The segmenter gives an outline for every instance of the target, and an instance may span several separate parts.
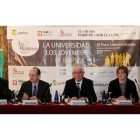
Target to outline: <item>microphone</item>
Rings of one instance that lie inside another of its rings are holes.
[[[135,78],[135,83],[136,83],[139,91],[140,93],[140,89],[136,79]]]
[[[92,95],[83,90],[76,86],[76,88],[80,90],[81,93],[81,91],[90,96],[91,100],[89,100],[89,104],[92,105],[92,104],[95,105],[95,103],[93,103],[92,99]]]
[[[46,92],[44,96],[44,103],[40,103],[43,105],[49,105],[46,101],[46,99],[45,98],[52,84],[52,82],[49,86],[49,87]]]

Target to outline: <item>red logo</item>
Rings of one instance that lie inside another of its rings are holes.
[[[15,85],[17,85],[17,80],[12,80],[12,84]]]
[[[64,35],[64,31],[62,30],[59,32],[63,35]]]
[[[13,69],[14,73],[17,73],[17,68],[15,66]]]
[[[37,34],[38,36],[42,36],[42,31],[38,31]]]

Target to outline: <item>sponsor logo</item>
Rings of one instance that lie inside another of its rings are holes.
[[[17,31],[15,30],[13,30],[12,33],[12,35],[17,35]]]
[[[37,36],[42,36],[42,31],[37,31]]]
[[[97,87],[98,86],[107,86],[108,88],[109,84],[107,83],[94,83],[93,85]]]
[[[95,31],[93,30],[78,30],[78,36],[83,37],[115,37],[120,35],[117,33],[95,33]]]
[[[104,71],[100,72],[98,73],[107,73]]]
[[[24,74],[24,71],[18,71],[16,67],[14,67],[13,70],[13,74]]]
[[[41,70],[42,75],[44,72],[46,75],[47,71]]]
[[[137,73],[133,70],[128,70],[128,73],[130,74],[134,74]]]
[[[37,51],[39,49],[36,47],[31,47],[31,45],[29,41],[19,41],[18,44],[20,50],[23,51]]]
[[[64,30],[61,30],[60,33],[62,35],[64,35]]]
[[[95,83],[93,80],[93,85],[96,86],[107,86],[108,88],[109,84],[110,83]]]
[[[135,30],[132,34],[136,34]]]
[[[12,80],[12,85],[17,85],[17,80]]]
[[[13,30],[12,33],[12,35],[24,35],[28,34],[28,32],[22,31],[23,32],[18,32],[15,30]]]
[[[85,72],[85,75],[90,75],[91,76],[97,74],[94,72]]]
[[[27,80],[12,80],[12,85],[23,85],[21,84]]]
[[[60,30],[60,35],[58,36],[63,36],[67,37],[72,36],[72,33],[65,33],[64,30]]]
[[[59,69],[57,70],[58,74],[62,75],[66,75],[67,71],[66,73],[66,69]]]
[[[66,83],[64,82],[58,82],[58,85],[64,85]]]
[[[18,85],[23,85],[21,84],[27,80],[18,80]]]
[[[57,69],[56,72],[57,74],[62,75],[71,75],[72,72],[71,69]]]
[[[112,71],[108,72],[111,73],[115,73]]]
[[[52,31],[37,31],[37,36],[48,36],[52,35]]]
[[[57,81],[55,79],[53,82],[53,85],[57,85]]]

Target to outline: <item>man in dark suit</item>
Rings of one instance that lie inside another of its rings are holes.
[[[87,101],[91,100],[91,96],[92,97],[92,101],[94,101],[94,103],[97,99],[93,86],[93,82],[92,81],[88,79],[83,77],[84,75],[84,69],[82,65],[80,64],[74,64],[73,67],[72,76],[73,74],[73,79],[71,79],[67,81],[66,80],[66,84],[64,90],[65,98],[65,102],[70,102],[72,100],[83,100]]]
[[[121,66],[117,68],[116,73],[116,74],[118,78],[110,82],[108,89],[108,92],[112,92],[110,97],[112,98],[112,103],[113,101],[116,102],[118,100],[124,100],[131,99],[133,103],[134,101],[137,102],[139,101],[139,99],[136,88],[135,83],[131,80],[127,78],[128,76],[128,71],[127,67],[123,66]]]
[[[7,99],[9,102],[12,96],[12,93],[10,89],[9,91],[8,85],[8,81],[4,79],[0,78],[0,99]]]
[[[51,96],[50,92],[49,85],[48,83],[41,80],[40,79],[41,73],[39,69],[35,67],[33,68],[32,68],[29,74],[29,78],[30,80],[26,82],[23,83],[20,89],[18,96],[17,96],[19,100],[29,100],[27,99],[34,100],[38,100],[40,103],[40,101],[44,102],[44,96],[47,102],[49,102],[51,101]],[[47,91],[47,95],[46,93]]]

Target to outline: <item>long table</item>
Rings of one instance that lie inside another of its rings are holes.
[[[96,105],[80,105],[74,106],[76,105],[71,105],[59,103],[60,104],[49,103],[49,105],[40,105],[42,104],[34,105],[28,105],[16,104],[14,105],[9,102],[8,101],[7,105],[0,105],[0,114],[140,114],[140,105],[104,105],[97,102]]]

